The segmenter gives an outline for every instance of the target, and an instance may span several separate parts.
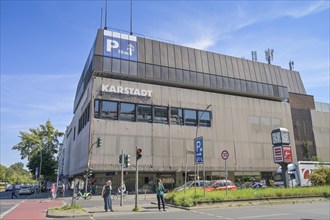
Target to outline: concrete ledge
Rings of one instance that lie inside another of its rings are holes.
[[[245,199],[230,200],[214,201],[197,201],[196,204],[197,205],[207,204],[222,203],[242,202],[247,202],[260,201],[264,201],[281,200],[287,200],[302,199],[319,198],[327,198],[327,196],[290,196],[288,197],[267,197],[263,198]]]
[[[62,210],[48,209],[46,213],[46,217],[53,218],[68,218],[85,217],[90,217],[91,215],[87,212],[83,210]]]
[[[170,203],[166,203],[167,206],[169,206],[186,210],[190,210],[207,208],[220,207],[225,207],[244,206],[259,205],[263,204],[290,203],[295,203],[295,202],[299,203],[306,202],[310,202],[314,200],[323,200],[328,201],[329,197],[325,196],[310,196],[298,197],[294,196],[296,197],[282,197],[270,198],[248,199],[233,200],[215,201],[197,201],[194,206],[191,207],[177,206]]]

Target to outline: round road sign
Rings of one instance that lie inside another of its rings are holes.
[[[227,150],[223,150],[221,153],[221,156],[223,160],[227,160],[229,156],[229,152]]]

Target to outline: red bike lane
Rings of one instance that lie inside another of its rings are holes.
[[[48,208],[53,207],[59,207],[63,205],[63,200],[26,200],[24,201],[19,203],[19,204],[16,208],[6,215],[4,216],[3,220],[14,220],[23,219],[27,220],[31,219],[36,220],[42,220],[46,219],[46,213]]]

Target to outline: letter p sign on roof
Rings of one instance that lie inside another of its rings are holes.
[[[137,40],[136,36],[119,33],[106,30],[104,30],[104,56],[111,57],[119,59],[129,60],[133,61],[137,61],[138,48],[137,47]]]

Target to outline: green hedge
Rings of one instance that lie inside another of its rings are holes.
[[[176,192],[172,192],[168,193],[165,197],[168,202],[175,205],[180,206],[189,207],[194,206],[197,202],[202,201],[207,201],[212,202],[230,200],[253,199],[270,198],[274,198],[302,196],[330,196],[330,187],[328,184],[327,186],[311,187],[284,188],[266,188],[257,190],[253,189],[244,189],[240,190],[228,191],[227,197],[225,191],[218,191],[206,192],[205,199],[203,189],[198,189],[196,193],[194,189],[190,189],[185,191]]]
[[[329,186],[330,184],[330,168],[328,167],[322,167],[316,170],[311,174],[310,179],[312,183],[312,185],[319,186],[328,184]]]

